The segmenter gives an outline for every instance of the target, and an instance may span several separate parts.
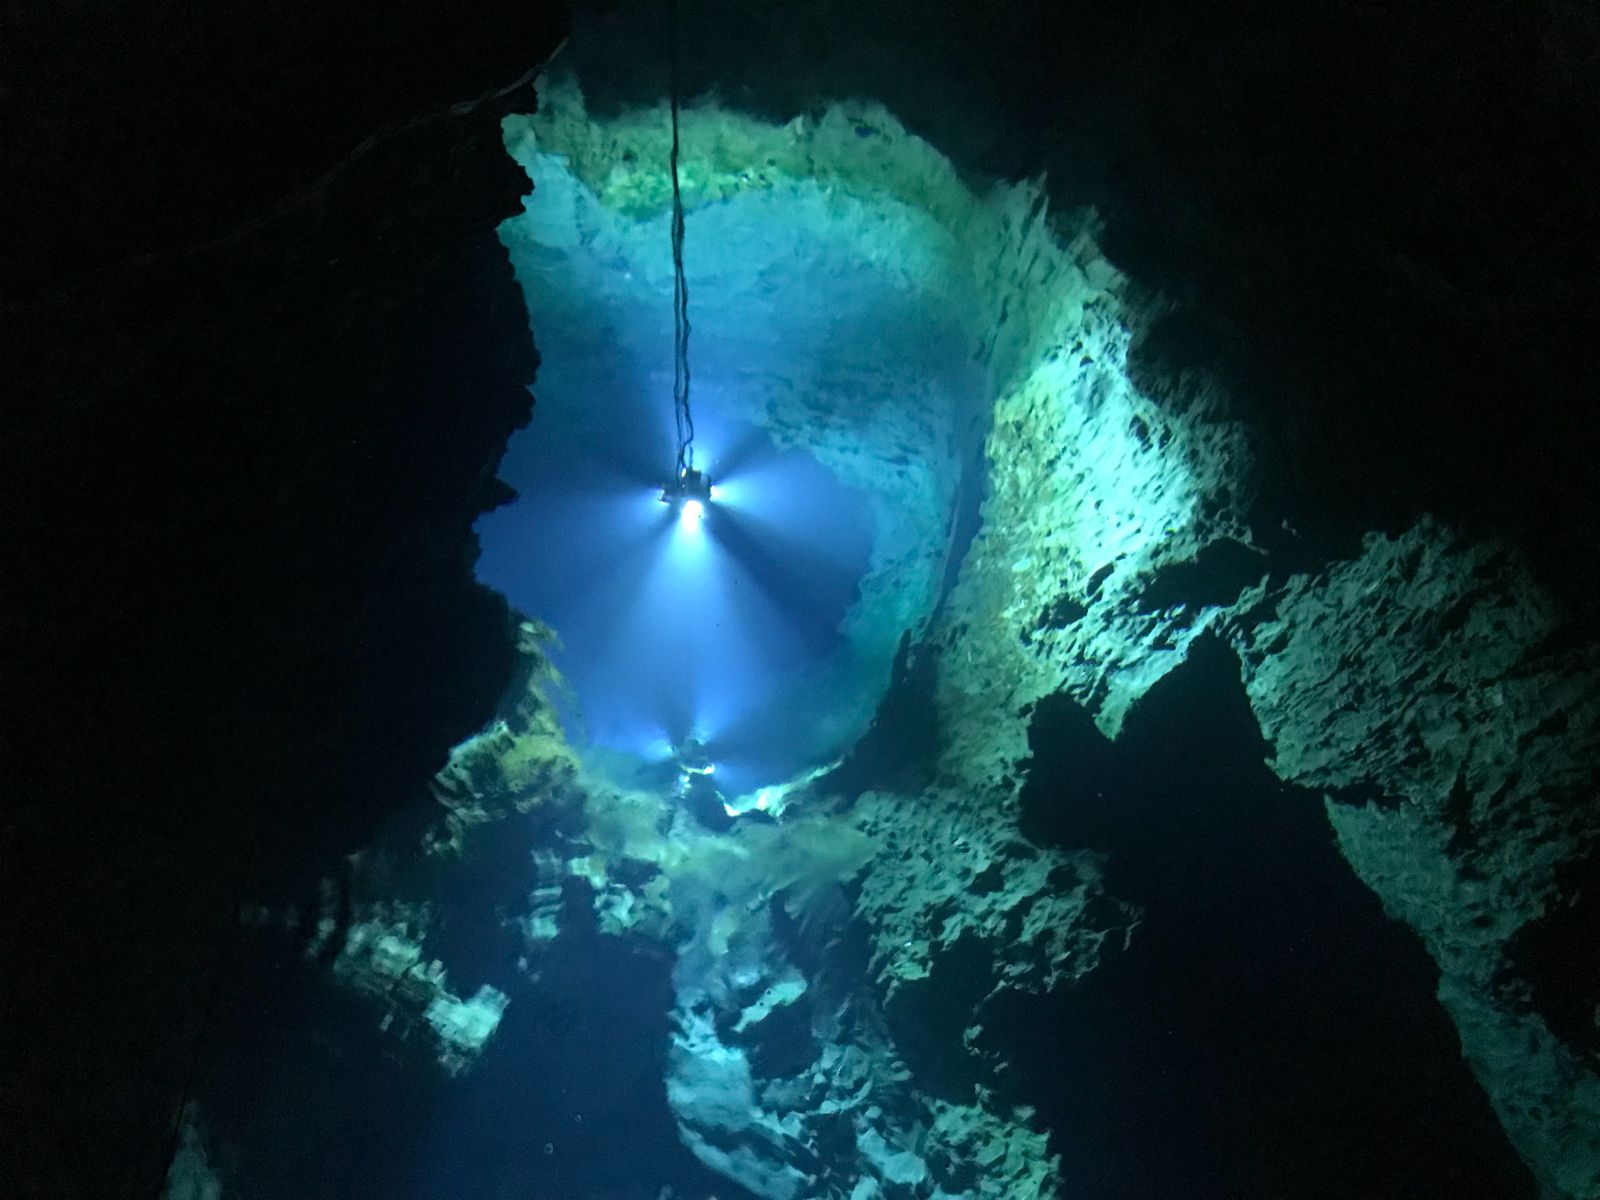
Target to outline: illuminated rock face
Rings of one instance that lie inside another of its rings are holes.
[[[1092,306],[1083,332],[1044,329],[1039,366],[1010,391],[1001,386],[989,448],[993,486],[979,536],[940,630],[942,697],[954,741],[946,764],[977,788],[1018,774],[1029,706],[1046,694],[1072,697],[1110,737],[1153,684],[1180,664],[1198,634],[1213,632],[1244,660],[1243,682],[1280,778],[1330,793],[1328,813],[1345,858],[1393,914],[1418,932],[1440,968],[1439,996],[1458,1026],[1465,1054],[1520,1153],[1544,1183],[1578,1197],[1600,1188],[1596,1080],[1587,1062],[1594,1033],[1569,1016],[1584,1007],[1566,991],[1564,1042],[1529,1004],[1540,985],[1519,950],[1581,898],[1574,889],[1593,850],[1596,673],[1593,647],[1568,641],[1557,608],[1531,581],[1514,552],[1425,519],[1399,537],[1370,536],[1357,559],[1290,576],[1240,528],[1252,477],[1245,428],[1228,421],[1224,398],[1199,389],[1178,413],[1129,392],[1118,371],[1127,345],[1118,321],[1138,322],[1108,294],[1097,356]],[[1095,388],[1095,367],[1105,362],[1112,384]]]
[[[946,767],[978,789],[1019,774],[1030,706],[1045,695],[1071,696],[1109,737],[1201,633],[1213,633],[1243,660],[1243,683],[1280,778],[1329,793],[1328,813],[1344,856],[1387,908],[1420,935],[1440,968],[1439,996],[1459,1028],[1464,1053],[1522,1157],[1546,1185],[1579,1197],[1600,1189],[1600,1086],[1592,1072],[1593,1029],[1571,1018],[1585,1003],[1528,967],[1521,945],[1585,926],[1564,918],[1594,849],[1595,651],[1564,624],[1512,551],[1425,519],[1398,537],[1370,536],[1358,557],[1307,573],[1287,573],[1241,527],[1252,478],[1247,428],[1229,420],[1225,398],[1191,381],[1181,406],[1154,404],[1125,385],[1126,329],[1140,320],[1106,292],[1080,323],[1041,328],[1034,366],[998,394],[989,451],[993,484],[980,533],[936,637],[943,709],[950,726]],[[1543,1021],[1535,997],[1542,986],[1566,1017],[1561,1038]]]
[[[871,762],[849,777],[868,786],[838,820],[879,844],[861,879],[857,911],[868,931],[872,993],[888,1018],[889,1043],[833,1042],[911,1064],[912,1092],[900,1091],[898,1119],[924,1149],[940,1088],[986,1090],[1009,1015],[1025,997],[1055,995],[1140,938],[1138,902],[1071,842],[1022,836],[1019,804],[1033,707],[1047,696],[1073,705],[1110,738],[1202,636],[1231,649],[1279,778],[1307,789],[1282,801],[1307,806],[1321,790],[1339,849],[1387,910],[1419,933],[1440,972],[1439,994],[1463,1041],[1464,1054],[1518,1150],[1542,1181],[1574,1197],[1594,1191],[1595,1086],[1578,1046],[1551,1033],[1516,980],[1518,946],[1558,910],[1591,826],[1580,787],[1594,755],[1593,663],[1541,650],[1557,618],[1507,550],[1471,543],[1431,520],[1396,538],[1373,537],[1360,557],[1320,572],[1288,571],[1253,537],[1251,433],[1216,386],[1192,377],[1157,401],[1129,382],[1128,348],[1147,320],[1094,246],[1092,225],[1065,236],[1028,187],[1000,187],[977,197],[884,113],[860,106],[775,128],[708,107],[687,114],[685,179],[692,204],[737,206],[746,195],[818,197],[858,224],[916,205],[948,276],[932,293],[965,305],[952,327],[974,338],[990,401],[982,521],[952,590],[916,652],[930,668],[921,786],[873,785]],[[748,1073],[766,1019],[743,1022],[741,1006],[796,968],[756,951],[741,993],[679,968],[680,1024],[670,1094],[691,1145],[710,1164],[773,1196],[793,1191],[789,1169],[815,1155],[815,1097]],[[895,634],[928,617],[940,560],[927,531],[950,526],[951,478],[937,472],[930,488],[892,465],[894,440],[949,436],[920,426],[903,388],[871,392],[750,374],[739,391],[742,414],[858,486],[941,517],[904,543],[925,568],[873,566],[905,605],[879,630]],[[575,94],[558,92],[541,115],[507,127],[512,150],[539,170],[528,144],[553,152],[609,211],[646,220],[665,200],[659,113],[590,122]],[[773,1139],[739,1139],[701,1077],[714,1061],[739,1066],[742,1121],[770,1124]],[[985,1120],[1030,1121],[994,1098],[979,1103]],[[824,803],[847,773],[817,785],[812,803]],[[911,1185],[869,1170],[875,1189]],[[1050,1162],[1042,1141],[1027,1152],[1042,1171]],[[744,1048],[716,1031],[741,1022]],[[758,946],[773,936],[759,923],[744,932]]]
[[[1463,1048],[1515,1143],[1546,1180],[1568,1195],[1592,1195],[1600,1185],[1600,1081],[1591,1073],[1596,1042],[1591,981],[1579,983],[1546,956],[1570,955],[1560,929],[1587,904],[1582,873],[1595,854],[1593,767],[1600,729],[1596,650],[1568,643],[1560,613],[1505,548],[1472,542],[1429,520],[1398,537],[1369,537],[1360,557],[1313,578],[1295,577],[1277,598],[1277,616],[1254,629],[1245,645],[1247,687],[1283,778],[1359,802],[1327,804],[1344,857],[1394,914],[1419,933],[1440,967],[1439,997],[1460,1027]]]

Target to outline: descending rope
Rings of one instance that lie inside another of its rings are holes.
[[[678,0],[672,0],[669,44],[672,139],[670,157],[673,204],[671,235],[675,278],[674,301],[674,385],[673,389],[677,444],[675,481],[681,480],[694,464],[693,444],[695,435],[690,399],[690,372],[688,358],[689,322],[687,314],[688,295],[683,262],[684,218],[678,171],[679,157]]]

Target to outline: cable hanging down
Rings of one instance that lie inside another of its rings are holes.
[[[694,464],[695,430],[690,398],[688,294],[683,257],[685,222],[679,175],[680,141],[680,110],[678,20],[678,0],[671,0],[669,42],[671,133],[670,169],[672,185],[672,212],[671,235],[674,272],[674,360],[673,397],[677,442],[674,474],[659,498],[676,512],[685,528],[694,528],[711,499],[711,482]]]
[[[674,379],[673,390],[677,448],[674,482],[681,487],[694,471],[694,424],[690,402],[690,371],[688,357],[690,326],[687,313],[688,297],[683,256],[685,224],[679,177],[679,156],[680,150],[679,113],[678,2],[673,0],[671,7],[671,28],[669,34],[669,57],[671,125],[670,167],[672,186],[672,214],[671,235],[674,270]]]

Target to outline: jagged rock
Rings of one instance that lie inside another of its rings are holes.
[[[223,1183],[212,1164],[202,1132],[192,1114],[186,1114],[181,1128],[178,1148],[167,1173],[162,1200],[221,1200],[224,1194]]]
[[[564,737],[550,697],[563,686],[546,653],[553,634],[543,625],[523,618],[517,626],[516,671],[499,715],[483,730],[455,747],[433,783],[433,795],[449,811],[440,829],[431,836],[431,850],[436,853],[463,853],[477,829],[541,807],[557,810],[579,771],[577,761]]]
[[[1537,995],[1511,954],[1518,935],[1574,900],[1568,871],[1600,852],[1600,800],[1593,788],[1600,762],[1600,648],[1589,642],[1561,648],[1562,615],[1506,548],[1470,540],[1428,519],[1398,537],[1370,536],[1360,557],[1315,576],[1297,576],[1271,601],[1275,616],[1249,631],[1244,678],[1281,777],[1329,792],[1328,813],[1346,858],[1389,909],[1421,934],[1442,971],[1440,996],[1457,1020],[1465,1049],[1518,1148],[1564,1195],[1587,1196],[1600,1191],[1600,1089],[1592,1047],[1554,1038],[1537,1007]],[[1600,999],[1594,979],[1573,986]]]
[[[423,1013],[423,1018],[434,1033],[440,1045],[439,1060],[449,1073],[458,1074],[468,1069],[483,1052],[504,1013],[508,1000],[504,993],[488,985],[482,985],[469,1001],[447,994],[441,994],[432,999]]]

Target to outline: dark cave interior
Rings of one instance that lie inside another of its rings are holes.
[[[423,829],[434,813],[427,785],[450,749],[487,721],[512,677],[513,613],[474,578],[474,521],[509,498],[495,473],[508,438],[528,420],[537,350],[495,225],[518,212],[528,182],[501,146],[500,118],[535,108],[531,74],[566,39],[598,112],[656,103],[665,92],[660,11],[623,3],[304,5],[297,0],[194,11],[158,4],[13,6],[0,16],[0,141],[9,151],[0,225],[0,525],[4,819],[0,1192],[20,1198],[156,1195],[174,1148],[173,1111],[217,1027],[262,1056],[206,1066],[267,1078],[298,1022],[307,1005],[341,1035],[323,1075],[268,1083],[275,1103],[329,1114],[323,1176],[283,1176],[284,1195],[381,1195],[396,1180],[435,1196],[441,1161],[396,1160],[386,1181],[333,1144],[380,1108],[400,1145],[439,1136],[459,1098],[278,949],[245,949],[234,930],[243,904],[300,899],[381,829]],[[1423,509],[1519,546],[1587,644],[1600,505],[1593,355],[1600,191],[1577,184],[1600,141],[1600,22],[1572,1],[1278,5],[1254,1],[990,4],[701,6],[684,0],[685,90],[782,121],[833,96],[872,95],[974,178],[1046,178],[1053,206],[1099,210],[1105,250],[1139,293],[1172,301],[1136,344],[1130,368],[1148,395],[1181,411],[1196,372],[1225,381],[1261,446],[1252,531],[1275,578],[1346,554],[1367,530],[1401,528]],[[1012,1086],[1055,1127],[1093,1127],[1094,1145],[1054,1145],[1093,1196],[1172,1195],[1178,1170],[1194,1195],[1527,1195],[1528,1179],[1465,1073],[1421,949],[1337,860],[1318,798],[1276,782],[1227,662],[1205,649],[1134,708],[1119,742],[1108,744],[1064,698],[1037,708],[1029,835],[1107,852],[1110,892],[1148,907],[1148,940],[1047,1004],[986,1012],[982,1049],[1076,1023],[1095,1028],[1105,1060],[1073,1064],[1093,1088],[1065,1094],[1036,1046]],[[605,1114],[617,1079],[655,1090],[669,969],[595,937],[554,973],[549,1006],[514,1009],[502,1034]],[[736,1194],[688,1156],[660,1108],[658,1126],[596,1127],[506,1159],[500,1194],[633,1198],[647,1157],[684,1196]],[[1593,1038],[1594,975],[1553,965],[1598,946],[1593,891],[1522,940],[1537,1007],[1575,1043]],[[470,1084],[503,1122],[452,1143],[451,1154],[522,1138],[528,1109],[559,1126],[577,1107],[493,1063]],[[1316,1031],[1316,1071],[1259,1052],[1301,988],[1345,1014]],[[848,792],[925,770],[906,733],[873,742],[840,769]],[[1172,1016],[1216,1031],[1172,1045],[1132,1020],[1178,979],[1188,981]],[[877,728],[924,729],[910,647]],[[590,1079],[577,1049],[611,1033],[623,1076]],[[1304,975],[1249,961],[1252,945],[1303,946]],[[1281,1096],[1270,1122],[1219,1095],[1232,1086]],[[1233,1131],[1227,1155],[1189,1122],[1199,1107]],[[1216,903],[1206,914],[1172,902],[1180,878]],[[1398,1046],[1429,1070],[1401,1080],[1388,1068]],[[1083,804],[1046,811],[1038,800],[1070,788]],[[1163,1070],[1213,1091],[1162,1089]],[[1170,583],[1190,599],[1211,577]],[[1230,967],[1226,987],[1193,958]]]

